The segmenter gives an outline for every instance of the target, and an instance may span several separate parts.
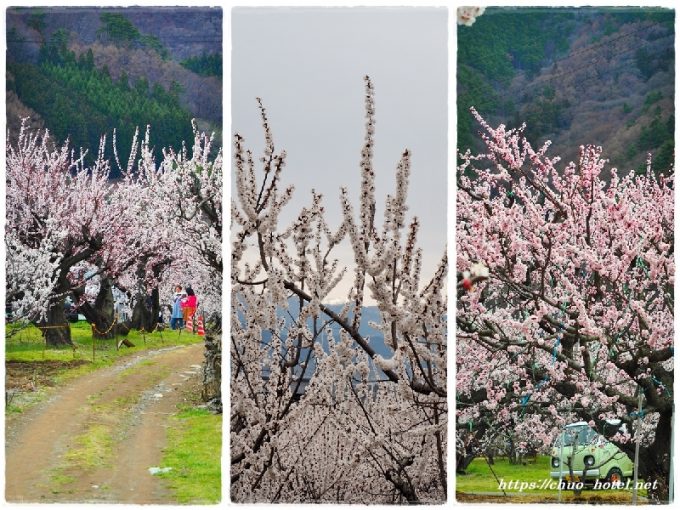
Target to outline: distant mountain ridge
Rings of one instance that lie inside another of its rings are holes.
[[[383,334],[370,326],[371,322],[380,324],[381,320],[380,312],[378,306],[368,306],[362,308],[362,316],[359,328],[359,333],[369,341],[369,345],[379,354],[384,357],[389,358],[392,354],[392,350],[385,345]],[[296,299],[289,299],[289,308],[286,310],[278,310],[277,316],[286,320],[286,325],[290,325],[291,321],[289,313],[295,317],[298,315],[298,304]],[[333,322],[328,325],[333,332],[334,340],[338,343],[341,327],[337,323]],[[327,306],[334,312],[339,313],[343,310],[343,305],[335,304]],[[263,331],[263,341],[268,342],[271,337],[271,333],[267,331]],[[325,351],[328,351],[329,346],[325,338],[322,344]],[[350,312],[348,316],[351,322],[354,313]],[[311,319],[307,324],[311,328]],[[324,323],[323,318],[320,323]]]
[[[119,150],[124,158],[135,128],[151,125],[152,144],[158,150],[165,146],[178,150],[182,141],[191,144],[191,118],[197,119],[199,129],[216,133],[216,145],[221,146],[222,102],[222,84],[221,67],[213,64],[221,58],[222,36],[222,9],[205,7],[65,8],[20,8],[7,9],[7,76],[6,87],[8,92],[7,119],[10,132],[17,133],[23,113],[33,111],[39,118],[36,123],[49,129],[59,144],[69,138],[73,146],[88,148],[95,154],[99,136],[107,134],[110,141],[113,128],[118,131]],[[186,63],[191,58],[191,69]]]
[[[369,345],[381,356],[387,359],[392,357],[392,350],[385,345],[383,334],[370,327],[369,322],[379,323],[381,319],[378,306],[362,307],[362,318],[359,329],[359,333],[368,340]],[[292,297],[288,301],[288,309],[278,308],[277,317],[285,321],[281,339],[285,341],[287,337],[286,329],[292,324],[292,317],[297,317],[299,310],[298,300]],[[332,332],[332,342],[336,343],[340,342],[340,332],[341,328],[336,322],[331,322],[329,326]],[[273,336],[273,332],[266,329],[261,329],[262,344],[269,345]],[[324,352],[330,353],[329,339],[324,332],[321,336],[320,342]],[[316,368],[315,360],[312,359],[303,378],[309,378]],[[374,373],[374,377],[384,377],[371,359],[369,363]],[[328,305],[333,312],[339,313],[342,311],[343,305]],[[300,355],[303,360],[309,349],[305,347]],[[313,329],[312,319],[307,321],[308,328]],[[325,321],[322,314],[319,326],[323,325]],[[240,321],[244,323],[244,317],[239,313]],[[352,314],[348,314],[351,321]]]
[[[221,7],[173,7],[155,6],[153,7],[73,7],[59,8],[45,7],[41,8],[29,7],[10,8],[7,12],[7,31],[15,29],[17,35],[23,39],[24,50],[36,59],[40,44],[44,37],[49,38],[57,30],[62,28],[76,34],[81,44],[90,45],[98,40],[98,31],[101,25],[100,17],[103,12],[121,14],[131,22],[140,32],[157,37],[170,54],[173,60],[179,61],[204,53],[222,53],[222,18]],[[33,27],[36,25],[29,20],[37,13],[45,13],[43,35]],[[21,41],[11,41],[17,44]]]

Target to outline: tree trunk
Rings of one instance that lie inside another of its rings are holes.
[[[205,362],[203,368],[203,383],[202,398],[208,404],[208,408],[217,413],[222,413],[221,384],[221,336],[215,337],[213,333],[207,333],[205,339]]]
[[[472,453],[460,452],[457,449],[456,456],[456,472],[459,474],[464,474],[467,468],[470,464],[476,457],[476,455]]]
[[[100,339],[109,339],[114,337],[114,331],[112,327],[115,318],[114,309],[114,303],[111,280],[107,278],[102,278],[98,294],[93,305],[86,302],[79,306],[79,310],[90,324],[94,324],[93,333],[94,337]],[[73,291],[75,299],[80,299],[84,290],[78,289]]]
[[[47,345],[54,346],[73,345],[71,338],[70,325],[67,320],[64,308],[65,304],[65,298],[63,297],[58,300],[51,303],[48,310],[46,328],[42,330]]]
[[[159,295],[158,288],[153,288],[150,296],[146,296],[143,292],[138,292],[135,298],[135,304],[133,309],[131,327],[139,330],[143,329],[148,332],[153,331],[157,323],[160,310]]]
[[[446,463],[446,449],[445,442],[442,438],[442,432],[438,430],[435,434],[437,453],[437,460],[439,471],[439,481],[444,493],[444,497],[447,498],[447,486]],[[434,422],[437,426],[440,422],[439,418],[440,412],[436,404],[434,405]]]
[[[410,504],[419,504],[419,499],[412,484],[408,478],[406,479],[400,476],[394,468],[388,468],[385,473],[385,478],[392,483],[394,487],[405,500]]]
[[[456,448],[456,473],[465,474],[467,468],[476,457],[478,453],[479,439],[484,436],[488,426],[481,422],[468,432],[467,427],[461,426],[457,427],[457,434],[465,434],[464,448]]]
[[[580,496],[582,489],[580,485],[574,481],[575,477],[573,467],[573,457],[569,456],[567,460],[567,465],[569,469],[569,479],[572,485],[571,485],[573,492],[575,496]],[[574,451],[576,448],[574,445]]]
[[[509,444],[508,454],[509,464],[514,465],[516,464],[516,452],[513,438],[509,436],[508,440]]]
[[[135,303],[133,307],[132,314],[131,324],[133,328],[139,330],[143,329],[147,330],[145,326],[148,321],[148,313],[146,308],[144,295],[139,292],[135,296]]]
[[[672,410],[660,412],[659,421],[656,428],[654,443],[640,452],[640,470],[641,478],[652,485],[648,492],[649,497],[655,502],[664,503],[669,503],[670,456],[671,434]]]
[[[135,304],[133,308],[131,324],[134,329],[143,330],[149,332],[154,330],[157,324],[160,310],[159,291],[157,287],[152,288],[149,295],[146,283],[146,265],[148,261],[148,257],[143,257],[138,263],[136,271],[137,282],[136,289],[136,293],[134,297]],[[154,277],[158,278],[162,270],[171,260],[167,259],[158,264],[153,267],[152,272]]]

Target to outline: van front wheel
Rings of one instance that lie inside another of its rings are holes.
[[[605,480],[614,486],[614,484],[623,484],[623,477],[622,473],[620,469],[616,467],[610,469],[607,475]]]

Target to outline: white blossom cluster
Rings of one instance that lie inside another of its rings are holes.
[[[24,122],[17,143],[6,148],[6,211],[5,241],[7,249],[7,297],[12,309],[14,319],[43,320],[51,307],[59,307],[72,287],[84,284],[70,269],[95,256],[101,249],[105,239],[115,228],[115,219],[121,206],[108,200],[108,163],[102,158],[104,139],[99,150],[99,156],[91,167],[85,168],[83,153],[76,159],[66,145],[55,149],[47,131],[31,135],[26,131]]]
[[[5,297],[12,301],[12,311],[15,318],[30,318],[43,319],[57,284],[57,269],[62,256],[58,253],[53,253],[50,235],[40,240],[40,244],[35,247],[23,247],[15,232],[8,231],[5,236],[7,288],[14,290]]]
[[[347,189],[341,189],[342,223],[334,229],[326,221],[322,196],[312,190],[310,203],[300,209],[291,224],[279,226],[281,211],[293,198],[293,187],[281,183],[287,153],[276,149],[266,111],[258,98],[266,145],[259,166],[240,135],[234,135],[235,196],[232,203],[231,330],[231,495],[235,502],[439,502],[446,498],[446,300],[444,296],[447,262],[445,256],[429,281],[421,281],[422,252],[417,246],[418,218],[407,220],[407,191],[410,172],[410,152],[405,149],[397,167],[395,192],[385,198],[383,226],[375,225],[376,195],[373,161],[375,117],[373,85],[366,77],[366,130],[360,163],[361,186],[358,221]],[[367,295],[379,305],[381,321],[370,325],[382,334],[391,356],[382,358],[358,329]],[[348,277],[354,277],[349,297],[340,311],[325,304],[332,290]],[[345,269],[333,255],[340,244],[348,239],[354,255],[354,267]]]
[[[123,172],[123,179],[117,182],[109,181],[109,162],[104,159],[105,137],[101,142],[95,164],[85,165],[85,153],[76,158],[66,145],[55,149],[47,132],[30,135],[22,128],[17,144],[7,146],[7,219],[5,233],[7,252],[7,295],[15,319],[59,321],[59,315],[51,312],[63,309],[65,299],[70,296],[77,306],[95,303],[104,278],[128,297],[117,304],[121,310],[143,300],[155,288],[164,296],[173,291],[176,285],[192,285],[197,292],[202,313],[212,316],[215,326],[220,323],[222,271],[221,248],[222,210],[222,152],[212,150],[213,139],[196,131],[191,152],[185,146],[180,152],[166,151],[160,164],[155,163],[148,126],[143,140],[135,135],[129,160],[123,168],[117,156],[115,134],[113,141],[115,161]]]
[[[219,318],[221,309],[222,261],[221,252],[222,232],[222,154],[220,149],[213,156],[213,137],[199,132],[194,125],[194,141],[191,151],[185,146],[178,152],[168,150],[163,152],[163,160],[157,165],[150,144],[149,128],[140,144],[135,143],[125,173],[126,186],[121,188],[131,206],[130,215],[145,223],[136,236],[127,243],[128,248],[133,243],[139,247],[132,252],[147,254],[140,260],[144,265],[143,271],[136,267],[133,275],[128,275],[130,284],[145,289],[157,287],[161,290],[161,303],[170,303],[176,285],[191,286],[197,293],[201,313]]]

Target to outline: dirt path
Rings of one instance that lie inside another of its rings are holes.
[[[62,388],[50,400],[31,409],[17,419],[8,421],[6,427],[6,499],[10,502],[41,502],[175,503],[159,478],[150,474],[149,469],[160,465],[168,420],[183,397],[183,391],[200,377],[200,365],[203,360],[203,344],[167,348],[140,354],[114,366],[82,377]]]

